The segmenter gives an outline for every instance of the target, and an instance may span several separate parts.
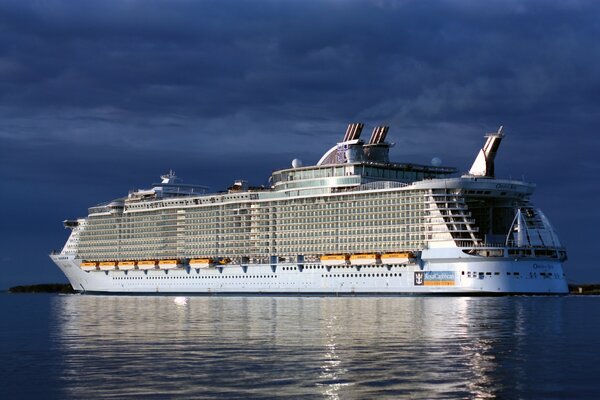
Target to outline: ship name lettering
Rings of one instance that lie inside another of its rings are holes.
[[[516,189],[516,185],[512,184],[496,184],[496,189]]]

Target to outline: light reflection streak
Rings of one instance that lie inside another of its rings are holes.
[[[173,300],[176,305],[181,306],[183,307],[187,305],[188,299],[189,298],[183,297],[175,297]]]
[[[336,352],[336,329],[338,328],[337,315],[327,315],[324,327],[324,334],[325,338],[323,359],[321,367],[321,372],[318,385],[323,388],[323,396],[328,399],[337,400],[340,398],[339,393],[341,388],[349,383],[339,382],[347,371],[341,367],[341,361]]]

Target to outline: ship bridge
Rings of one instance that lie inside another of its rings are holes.
[[[127,198],[128,203],[146,200],[155,200],[169,198],[204,195],[208,188],[207,186],[191,184],[184,184],[181,179],[176,176],[175,172],[171,170],[168,174],[161,175],[161,182],[157,183],[153,183],[151,189],[140,189],[130,192]]]

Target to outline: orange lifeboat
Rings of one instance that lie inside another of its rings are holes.
[[[116,267],[116,262],[111,261],[109,262],[101,262],[99,263],[99,267],[101,271],[107,271],[114,270]]]
[[[82,270],[87,271],[91,271],[96,270],[97,266],[97,262],[95,262],[83,261],[80,266]]]
[[[340,255],[324,255],[320,257],[321,264],[326,266],[330,266],[347,265],[349,260],[349,256],[347,255],[342,254]]]
[[[155,269],[157,264],[157,261],[155,260],[146,260],[142,261],[138,261],[137,264],[138,269],[143,270],[148,270]]]
[[[380,255],[378,254],[373,253],[371,254],[354,254],[350,256],[350,263],[353,265],[371,265],[378,264],[380,259]]]
[[[381,262],[384,264],[403,264],[412,263],[415,257],[413,252],[398,252],[396,253],[387,253],[381,255]]]
[[[190,260],[189,264],[191,268],[208,268],[214,265],[214,260],[210,258],[196,258]]]
[[[177,260],[173,259],[170,259],[166,260],[160,260],[158,263],[159,268],[162,269],[173,269],[178,267],[178,263]]]
[[[133,270],[135,267],[135,262],[133,261],[119,261],[117,265],[119,270]]]

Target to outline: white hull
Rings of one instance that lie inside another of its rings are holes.
[[[169,270],[98,271],[86,272],[79,267],[80,261],[68,256],[55,255],[51,256],[68,278],[75,290],[86,293],[154,293],[229,294],[236,293],[259,294],[410,294],[505,294],[518,293],[541,294],[561,294],[569,292],[560,261],[554,260],[495,259],[471,257],[451,260],[445,250],[443,257],[424,259],[420,264],[387,266],[383,265],[359,266],[326,266],[319,264],[306,264],[300,269],[297,264],[251,265],[246,268],[230,265],[225,268],[204,269],[180,268]]]

